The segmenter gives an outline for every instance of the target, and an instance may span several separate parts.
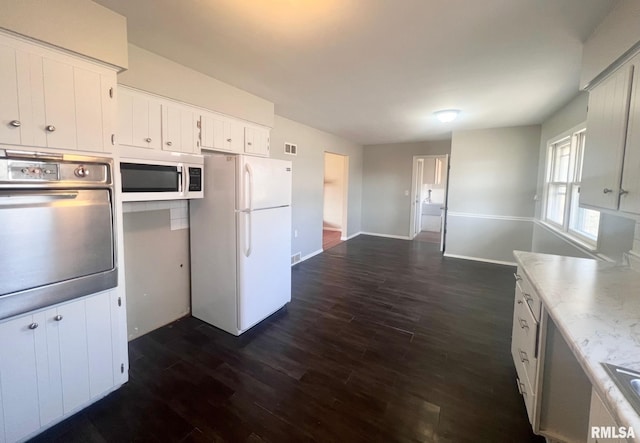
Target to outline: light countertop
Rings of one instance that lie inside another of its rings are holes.
[[[581,365],[599,395],[613,414],[620,426],[632,426],[636,434],[636,441],[640,442],[640,416],[636,413],[601,365],[602,361],[640,372],[640,272],[629,267],[587,259],[514,251],[516,260],[540,297],[544,307]]]

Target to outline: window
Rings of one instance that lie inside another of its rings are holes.
[[[598,211],[578,207],[583,156],[586,136],[586,129],[581,129],[568,136],[557,140],[549,144],[548,149],[545,197],[545,221],[572,236],[595,247],[597,243],[600,214]]]

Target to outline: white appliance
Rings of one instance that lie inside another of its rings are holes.
[[[292,164],[288,161],[239,155],[211,155],[205,157],[204,179],[208,184],[204,199],[190,201],[192,315],[229,333],[239,335],[282,307],[291,300],[291,200]]]

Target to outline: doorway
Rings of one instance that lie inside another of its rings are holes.
[[[324,152],[324,159],[323,212],[323,250],[326,250],[339,244],[347,239],[347,217],[348,213],[347,208],[348,174],[348,156],[328,152]]]
[[[444,252],[445,247],[448,185],[449,155],[426,155],[424,156],[414,156],[413,162],[411,219],[410,230],[410,236],[413,240],[440,244],[440,251]]]

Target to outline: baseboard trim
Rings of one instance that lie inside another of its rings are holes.
[[[342,228],[327,227],[323,226],[323,230],[332,231],[337,231],[341,232],[342,230]]]
[[[365,232],[363,231],[359,234],[374,236],[386,238],[399,239],[406,240],[410,240],[412,239],[408,236],[391,235],[378,233],[369,232]]]
[[[304,261],[322,253],[324,249],[320,249],[316,251],[301,257],[300,261],[290,266],[295,266],[300,263],[304,262]]]
[[[355,233],[350,236],[345,237],[341,237],[342,242],[343,241],[346,241],[354,238],[362,234],[362,232],[360,231],[356,233]]]
[[[476,257],[465,256],[461,255],[451,254],[445,252],[444,255],[445,257],[452,258],[468,260],[488,263],[501,265],[512,266],[517,266],[517,263],[513,262],[504,261],[488,259]]]

